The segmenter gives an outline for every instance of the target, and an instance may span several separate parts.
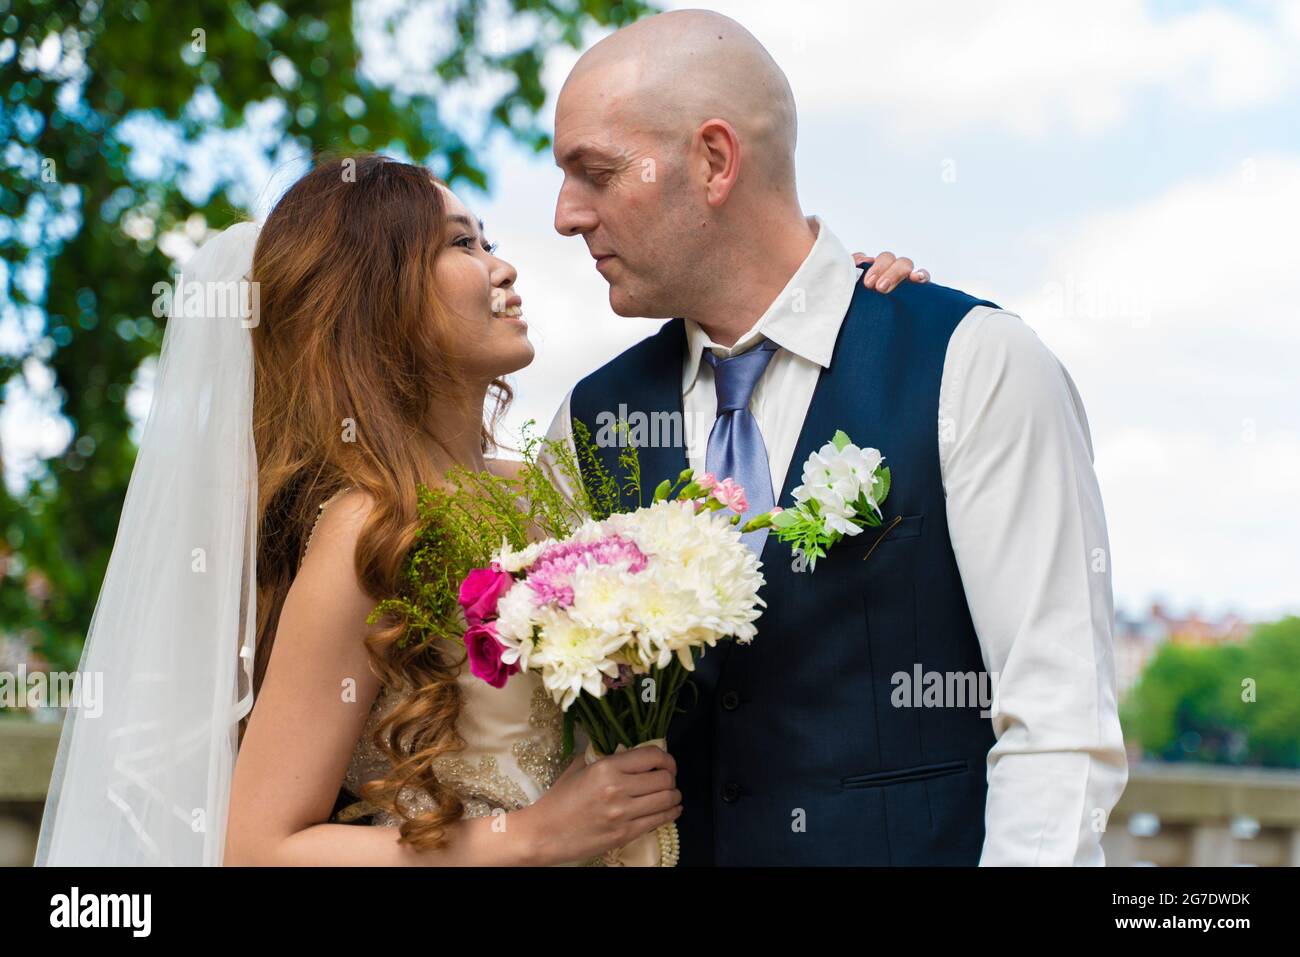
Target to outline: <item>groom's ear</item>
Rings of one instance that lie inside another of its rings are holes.
[[[721,206],[727,199],[737,181],[740,168],[740,139],[734,128],[726,120],[715,118],[704,122],[697,132],[707,161],[709,174],[705,184],[706,198],[710,206]]]

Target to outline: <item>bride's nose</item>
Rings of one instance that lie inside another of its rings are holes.
[[[513,286],[517,278],[517,272],[513,265],[502,259],[494,257],[495,260],[491,274],[492,283],[495,289],[501,290]]]
[[[507,263],[501,261],[499,269],[494,269],[491,277],[492,281],[492,306],[495,312],[503,310],[515,296],[513,287],[516,276],[516,270]]]

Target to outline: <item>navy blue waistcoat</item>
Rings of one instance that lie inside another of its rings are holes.
[[[700,657],[692,680],[700,694],[684,689],[668,737],[685,806],[679,821],[683,865],[976,865],[983,844],[987,754],[995,739],[977,698],[964,707],[895,706],[896,673],[980,675],[984,666],[949,537],[938,455],[938,397],[947,344],[959,321],[979,300],[937,285],[904,283],[888,296],[858,286],[840,331],[829,368],[823,369],[777,503],[788,507],[806,457],[843,428],[857,445],[880,448],[893,477],[882,526],[836,544],[812,571],[797,568],[788,545],[769,535],[762,553],[766,607],[751,645],[720,644]],[[686,345],[684,323],[677,318],[579,382],[572,395],[571,413],[597,436],[599,416],[683,414],[680,387]],[[685,447],[640,447],[642,475],[649,489],[687,467]],[[606,468],[619,475],[616,446],[597,450]],[[881,536],[897,515],[902,522]]]

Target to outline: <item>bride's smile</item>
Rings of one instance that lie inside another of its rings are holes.
[[[481,220],[474,216],[451,190],[439,184],[438,193],[444,204],[445,239],[434,267],[437,288],[453,319],[464,332],[459,338],[466,374],[488,380],[514,372],[528,365],[534,357],[534,349],[527,336],[528,325],[523,316],[523,299],[513,290],[517,272],[512,265],[495,254],[496,244],[487,242]]]

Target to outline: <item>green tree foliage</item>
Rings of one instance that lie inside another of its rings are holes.
[[[158,247],[158,237],[188,224],[220,228],[242,217],[236,173],[223,167],[197,196],[189,156],[216,131],[241,129],[254,109],[276,116],[272,134],[257,143],[269,163],[322,150],[388,150],[428,164],[450,182],[489,187],[486,165],[442,112],[437,94],[455,87],[504,91],[486,109],[486,130],[504,130],[536,150],[550,146],[536,116],[545,99],[541,71],[546,50],[560,43],[579,48],[584,26],[620,26],[648,12],[643,2],[508,0],[492,5],[512,24],[527,26],[528,42],[508,47],[485,36],[493,12],[478,0],[388,4],[383,7],[346,0],[283,0],[261,4],[208,0],[171,4],[155,0],[0,0],[0,139],[0,257],[4,297],[0,318],[25,344],[0,351],[0,390],[34,362],[53,371],[60,410],[73,430],[68,449],[44,463],[20,495],[1,489],[0,614],[3,633],[22,634],[55,667],[75,666],[106,565],[135,452],[125,400],[134,375],[161,344],[161,328],[152,315],[154,283],[169,280],[174,266]],[[449,40],[427,63],[427,94],[384,88],[359,71],[361,30],[398,31],[413,8]],[[130,124],[144,121],[163,127],[176,146],[141,170]]]
[[[1126,735],[1139,741],[1147,754],[1160,759],[1293,768],[1300,767],[1300,696],[1295,690],[1300,683],[1300,618],[1292,617],[1259,628],[1242,644],[1198,645],[1170,642],[1161,647],[1130,694],[1121,713]]]

